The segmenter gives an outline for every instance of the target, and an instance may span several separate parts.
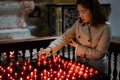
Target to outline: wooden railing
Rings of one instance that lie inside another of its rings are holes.
[[[37,58],[37,53],[39,51],[42,49],[47,47],[50,43],[52,41],[56,38],[58,37],[55,36],[53,37],[45,37],[29,39],[15,40],[6,40],[0,41],[0,65],[3,65],[3,63],[8,63],[12,61],[16,61],[21,60],[21,61],[29,58],[30,59],[34,59],[34,55],[35,56],[36,56],[35,58]],[[109,50],[109,75],[111,76],[111,80],[119,80],[120,74],[120,68],[119,70],[120,66],[120,39],[113,38],[110,45]],[[70,59],[76,60],[75,59],[75,57],[74,48],[73,48],[68,45],[67,45],[61,49],[61,50],[57,52],[57,54],[61,54],[61,55]],[[13,56],[10,56],[12,52]],[[28,50],[29,52],[26,51]],[[35,50],[37,51],[34,51]]]

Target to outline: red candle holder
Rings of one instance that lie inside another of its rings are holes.
[[[32,69],[32,65],[29,65],[28,68],[30,72]]]
[[[11,62],[8,66],[4,68],[5,67],[0,66],[0,79],[7,80],[82,80],[80,79],[85,80],[83,79],[87,80],[88,78],[92,78],[94,76],[99,74],[100,73],[96,70],[83,64],[77,63],[71,60],[63,59],[61,56],[57,55],[59,56],[55,56],[51,58],[51,57],[47,59],[46,60],[44,55],[41,59],[38,59],[35,63],[33,60],[33,62],[29,59],[30,60],[25,60],[21,65],[21,63],[17,61],[13,64],[13,62]],[[6,79],[3,79],[4,78]]]

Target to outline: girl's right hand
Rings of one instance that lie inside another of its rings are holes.
[[[51,48],[47,48],[45,49],[44,49],[38,52],[39,59],[42,55],[45,55],[47,58],[51,51]]]

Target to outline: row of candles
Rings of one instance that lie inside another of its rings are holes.
[[[14,51],[10,51],[9,54],[9,58],[13,58],[15,56],[15,52]],[[7,58],[8,56],[6,52],[4,52],[3,55],[4,58]],[[20,52],[16,55],[21,56],[22,56],[22,54]]]
[[[91,67],[89,67],[83,64],[77,63],[71,60],[64,59],[59,55],[56,56],[54,56],[50,58],[45,58],[47,57],[43,56],[35,61],[27,60],[26,60],[23,62],[18,62],[20,61],[14,62],[8,63],[10,64],[5,67],[3,66],[0,66],[0,80],[77,80],[77,79],[81,80],[91,78],[97,75],[99,75],[99,72]]]

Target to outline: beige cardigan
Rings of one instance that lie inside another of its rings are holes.
[[[104,61],[105,65],[107,61],[105,63],[106,58],[105,54],[107,53],[107,50],[109,46],[111,38],[111,33],[110,26],[108,24],[98,25],[98,27],[95,27],[91,26],[88,24],[83,25],[83,23],[80,23],[79,20],[77,20],[70,29],[69,29],[62,35],[58,38],[52,42],[50,42],[52,43],[48,46],[51,47],[52,51],[52,53],[55,53],[64,46],[69,43],[71,39],[76,39],[76,41],[78,44],[75,49],[76,56],[85,57],[89,59],[89,62],[88,63],[93,65],[94,66],[98,68],[99,66],[98,64],[99,62],[101,66]],[[101,69],[100,67],[99,69]],[[105,60],[102,60],[103,59]]]

